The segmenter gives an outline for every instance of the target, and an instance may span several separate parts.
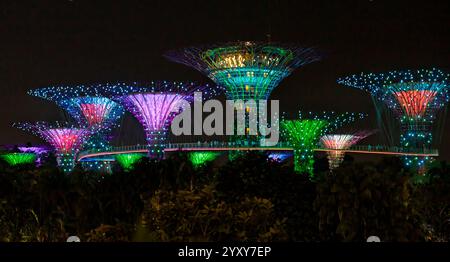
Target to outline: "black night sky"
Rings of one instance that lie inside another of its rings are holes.
[[[113,81],[152,80],[191,80],[206,82],[210,80],[191,68],[171,62],[161,56],[165,51],[186,46],[236,40],[265,40],[269,32],[273,42],[290,42],[316,47],[324,53],[322,61],[311,64],[297,70],[282,82],[272,94],[272,99],[280,99],[281,111],[308,110],[326,110],[366,112],[372,116],[365,120],[368,126],[376,127],[374,116],[375,110],[369,94],[338,85],[335,80],[339,77],[363,71],[382,71],[396,69],[411,69],[435,67],[450,71],[450,1],[386,1],[370,0],[348,1],[267,1],[185,1],[179,0],[149,1],[85,1],[77,0],[41,1],[13,1],[1,0],[0,5],[0,77],[1,99],[0,144],[40,142],[37,138],[11,127],[11,123],[18,121],[60,120],[65,116],[53,103],[28,96],[25,91],[34,88],[58,84],[70,84]],[[439,149],[442,159],[450,159],[450,121],[446,121],[445,131]],[[133,119],[128,115],[120,132],[122,137],[132,133]],[[127,143],[133,143],[133,138],[128,138]]]

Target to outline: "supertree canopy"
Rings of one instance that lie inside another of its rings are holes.
[[[24,164],[30,164],[34,163],[36,159],[36,155],[32,153],[8,153],[0,156],[3,159],[10,165],[13,166]]]
[[[327,154],[329,165],[330,172],[331,171],[336,168],[341,164],[344,159],[345,153],[344,149],[348,149],[349,148],[372,133],[368,131],[362,131],[354,134],[328,134],[321,137],[320,141],[323,147],[329,149],[336,149],[336,151],[328,151]]]
[[[250,105],[245,108],[247,114],[252,111],[257,113],[259,100],[267,100],[274,88],[295,69],[302,66],[318,60],[320,58],[316,51],[312,48],[306,48],[290,45],[276,43],[262,42],[245,42],[242,41],[197,47],[191,47],[175,51],[168,52],[165,56],[171,60],[194,68],[211,78],[217,85],[225,87],[228,100],[241,100],[244,102],[251,100],[255,100],[255,105]],[[236,136],[232,139],[236,142],[244,140],[253,140],[257,138],[249,135],[250,130],[246,128],[246,135],[244,137]],[[246,127],[251,126],[248,120],[246,121]]]
[[[392,110],[397,118],[400,122],[401,131],[400,138],[400,145],[405,148],[421,150],[431,148],[433,139],[432,128],[439,110],[443,108],[446,103],[449,99],[450,79],[449,74],[434,68],[429,70],[425,69],[416,70],[394,71],[383,73],[363,73],[339,79],[338,83],[363,90],[369,92],[376,102],[380,102]],[[411,165],[420,169],[431,159],[427,157],[405,157],[405,163],[409,166]]]
[[[55,150],[57,158],[58,166],[60,166],[64,172],[70,172],[73,168],[75,164],[75,155],[81,148],[84,142],[89,138],[91,131],[86,128],[80,128],[67,123],[62,123],[58,122],[51,124],[44,122],[37,122],[35,123],[15,123],[14,126],[22,130],[30,132],[44,140],[52,146]]]
[[[358,118],[362,119],[365,115],[361,113],[349,113],[337,114],[334,112],[324,112],[320,114],[315,114],[310,112],[305,115],[301,111],[297,120],[281,120],[282,135],[294,149],[294,163],[295,171],[299,173],[309,173],[312,177],[314,166],[314,150],[318,145],[320,137],[344,125],[353,122]]]
[[[119,154],[115,157],[117,162],[121,165],[124,170],[128,171],[132,169],[134,164],[145,156],[144,154],[138,153],[130,153],[126,154]]]
[[[156,81],[148,84],[139,92],[130,93],[130,92],[123,93],[120,91],[110,94],[125,107],[129,111],[134,115],[143,126],[146,135],[146,139],[149,147],[149,158],[162,158],[169,127],[173,119],[178,113],[182,112],[180,101],[192,101],[194,97],[194,92],[202,92],[202,97],[208,97],[217,95],[220,89],[211,87],[207,85],[200,85],[190,82],[180,82]]]
[[[219,152],[207,151],[201,151],[197,152],[190,152],[188,155],[188,157],[194,167],[196,168],[200,167],[204,165],[208,162],[210,162],[216,159],[220,154]]]
[[[108,83],[104,84],[83,85],[63,86],[54,86],[30,90],[27,94],[52,101],[68,112],[76,121],[79,125],[88,127],[93,131],[91,137],[84,143],[83,150],[100,151],[106,150],[110,147],[111,133],[112,129],[118,125],[118,121],[124,113],[123,107],[114,101],[104,96],[104,94],[111,90],[121,90],[136,91],[141,90],[136,86],[119,83],[113,84]],[[97,161],[88,163],[84,162],[81,164],[86,168],[88,167],[98,170],[104,169],[109,167],[109,162]]]

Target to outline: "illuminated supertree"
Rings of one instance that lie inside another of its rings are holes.
[[[290,152],[272,152],[268,154],[268,159],[269,159],[273,161],[279,162],[279,163],[283,162],[289,158],[292,157],[293,154]]]
[[[295,69],[312,62],[319,60],[319,56],[313,48],[305,48],[283,44],[264,42],[233,42],[228,43],[197,47],[191,47],[175,51],[168,52],[165,56],[171,60],[194,68],[211,78],[217,85],[225,87],[226,91],[227,99],[236,101],[241,99],[244,103],[250,100],[256,101],[253,105],[249,104],[245,106],[245,113],[258,112],[258,104],[260,100],[267,100],[274,88]],[[247,119],[245,125],[245,136],[234,136],[233,140],[236,142],[248,140],[256,140],[257,136],[250,136],[250,127],[252,126]]]
[[[438,69],[434,69],[429,70],[425,69],[416,70],[394,71],[383,73],[363,73],[339,79],[338,83],[363,90],[369,92],[378,106],[378,102],[393,111],[395,115],[400,122],[400,144],[404,149],[413,150],[420,150],[429,149],[432,145],[433,138],[432,131],[437,114],[444,106],[449,99],[450,75]],[[432,160],[430,157],[405,157],[405,165],[416,167],[421,172],[423,171],[426,163]]]
[[[128,171],[132,169],[134,164],[145,156],[144,154],[138,153],[130,153],[126,154],[120,154],[116,155],[115,159],[122,167],[125,171]]]
[[[25,131],[30,132],[44,140],[54,148],[56,153],[58,166],[66,173],[71,172],[75,164],[75,155],[81,148],[83,144],[89,137],[91,133],[90,129],[76,127],[67,123],[62,123],[56,122],[55,124],[51,124],[44,122],[37,122],[35,123],[15,123],[14,126]]]
[[[168,129],[174,117],[183,110],[181,101],[193,101],[194,97],[194,92],[201,92],[203,98],[217,95],[219,88],[213,88],[207,85],[200,85],[190,82],[180,82],[156,81],[148,84],[139,92],[130,93],[127,89],[125,93],[119,90],[115,90],[110,94],[115,100],[119,102],[130,112],[135,116],[144,128],[146,136],[147,143],[149,147],[149,157],[159,159],[163,158],[165,145],[168,134]]]
[[[190,152],[188,155],[188,157],[194,167],[195,169],[204,165],[208,162],[210,162],[216,159],[220,154],[219,152],[205,151],[197,152]]]
[[[328,149],[336,149],[336,151],[328,151],[327,155],[329,166],[330,171],[338,167],[344,161],[345,151],[341,151],[349,148],[357,143],[361,140],[372,134],[372,132],[366,131],[362,131],[354,134],[328,134],[321,137],[320,140],[322,146]]]
[[[0,156],[3,159],[10,165],[13,166],[25,164],[30,164],[34,163],[36,159],[36,155],[32,153],[8,153]]]
[[[353,122],[358,118],[360,119],[366,116],[363,114],[349,113],[337,114],[333,112],[324,112],[321,114],[314,114],[310,112],[306,114],[300,112],[298,120],[281,120],[282,135],[294,149],[294,163],[295,171],[299,173],[309,173],[311,177],[313,175],[314,159],[314,150],[318,145],[320,138],[324,135],[346,124]]]
[[[42,164],[44,156],[45,155],[51,150],[48,147],[44,146],[29,146],[31,147],[25,146],[19,146],[18,148],[20,152],[25,153],[31,153],[36,155],[36,162],[37,166],[43,165]]]
[[[28,94],[55,102],[57,104],[71,115],[79,125],[87,127],[93,131],[91,136],[83,147],[84,150],[99,151],[107,150],[110,146],[111,133],[112,129],[118,125],[118,121],[124,113],[124,109],[117,103],[103,95],[109,89],[125,89],[132,91],[136,91],[140,89],[120,83],[114,84],[105,83],[107,84],[85,85],[63,86],[54,86],[30,90]],[[108,168],[109,162],[96,161],[94,162],[83,162],[83,167],[92,167],[95,169],[101,169]]]

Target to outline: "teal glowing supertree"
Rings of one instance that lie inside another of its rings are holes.
[[[450,80],[449,74],[434,68],[429,70],[425,69],[416,70],[394,71],[383,73],[363,73],[339,79],[338,83],[363,90],[369,92],[375,100],[375,106],[382,105],[393,111],[400,123],[400,144],[406,151],[416,151],[420,152],[431,148],[433,140],[433,125],[439,112],[449,100]],[[406,165],[418,169],[419,173],[423,173],[425,169],[425,164],[433,160],[429,157],[404,157],[404,161]]]
[[[311,176],[313,176],[314,166],[314,150],[318,145],[320,138],[324,135],[346,124],[353,122],[358,118],[360,119],[366,116],[363,114],[349,113],[337,114],[334,112],[324,112],[320,114],[308,113],[304,113],[300,112],[298,119],[292,120],[283,119],[280,124],[283,138],[287,140],[294,150],[294,167],[296,172],[301,173],[307,173]]]
[[[25,164],[32,164],[35,162],[36,158],[36,154],[32,153],[5,153],[7,154],[0,155],[1,158],[6,161],[9,165],[13,166]]]
[[[276,43],[260,42],[233,42],[208,46],[192,47],[186,48],[181,50],[168,52],[165,56],[171,60],[194,68],[211,78],[217,85],[225,87],[227,99],[235,101],[241,101],[245,103],[239,110],[245,110],[246,115],[255,114],[258,112],[259,101],[266,101],[274,88],[286,77],[297,68],[318,60],[320,57],[313,48],[306,48],[290,45]],[[241,136],[235,135],[232,140],[237,143],[250,140],[252,143],[258,139],[256,135],[252,135],[250,127],[255,126],[259,128],[258,123],[250,123],[248,117],[245,123],[245,135]]]

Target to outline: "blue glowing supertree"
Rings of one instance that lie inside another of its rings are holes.
[[[438,69],[431,69],[408,70],[402,71],[392,71],[384,73],[362,73],[338,79],[338,83],[363,90],[369,92],[373,97],[375,102],[379,102],[394,112],[395,115],[400,122],[400,145],[409,150],[423,150],[430,149],[433,139],[432,130],[437,114],[449,100],[450,80],[450,75]],[[423,172],[426,163],[431,161],[432,159],[428,157],[405,157],[404,159],[407,166],[418,168],[419,172]]]

